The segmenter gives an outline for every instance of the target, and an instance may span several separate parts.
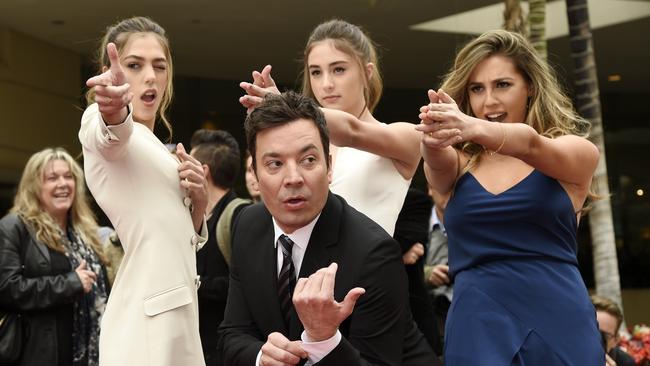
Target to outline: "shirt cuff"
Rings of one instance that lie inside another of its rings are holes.
[[[260,365],[260,361],[262,353],[261,348],[257,355],[255,363],[255,366],[259,366]]]
[[[125,140],[129,138],[132,132],[133,128],[133,119],[132,106],[129,104],[127,107],[128,114],[124,122],[114,125],[107,125],[103,119],[101,113],[97,110],[98,115],[101,122],[100,127],[103,136],[105,141],[109,143],[114,142],[112,141],[118,142],[121,140]]]
[[[311,342],[308,337],[306,331],[303,331],[301,335],[302,345],[303,350],[308,353],[308,361],[306,365],[311,365],[315,364],[321,360],[337,347],[341,340],[342,336],[338,329],[333,337],[322,341],[316,342]]]
[[[207,241],[209,234],[207,228],[207,222],[204,215],[203,222],[201,228],[200,233],[195,233],[192,237],[192,245],[196,246],[196,251],[199,251],[204,245]]]

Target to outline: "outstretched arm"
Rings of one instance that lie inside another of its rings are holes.
[[[420,139],[420,134],[413,130],[413,125],[409,123],[394,123],[387,125],[379,123],[371,123],[365,122],[350,114],[343,111],[326,108],[321,108],[325,116],[330,134],[331,141],[334,145],[342,147],[350,147],[365,151],[391,159],[396,162],[399,171],[405,179],[411,179],[420,161],[420,152],[418,146]],[[241,97],[240,102],[249,112],[262,102],[265,95],[269,93],[280,93],[271,75],[271,66],[267,65],[261,72],[253,71],[253,83],[241,82],[240,86],[246,91],[247,95]]]
[[[100,75],[91,78],[86,82],[87,86],[94,89],[95,95],[95,103],[87,107],[82,117],[79,138],[85,150],[95,151],[108,160],[116,160],[123,156],[125,144],[129,139],[133,129],[132,111],[129,111],[127,107],[133,97],[119,61],[119,56],[114,44],[110,42],[107,46],[107,52],[112,66]]]
[[[452,129],[442,130],[438,129],[438,123],[431,118],[428,114],[430,109],[434,104],[439,102],[439,96],[434,90],[428,90],[428,96],[430,103],[420,108],[420,114],[421,124],[416,126],[416,130],[422,132],[421,137],[420,151],[424,160],[424,171],[428,182],[436,196],[443,198],[448,197],[458,176],[459,166],[464,163],[465,159],[463,155],[452,147],[452,145],[461,141],[461,137],[458,136],[460,131]]]
[[[406,180],[412,178],[419,163],[420,159],[419,143],[422,135],[413,129],[413,123],[399,122],[389,124],[365,122],[346,112],[328,108],[321,108],[325,116],[330,134],[331,141],[335,145],[343,147],[351,147],[391,159],[398,164],[398,168]]]
[[[472,141],[485,146],[486,149],[515,157],[530,165],[543,173],[560,181],[578,186],[586,191],[590,185],[591,179],[599,158],[599,153],[595,145],[583,138],[573,135],[567,135],[556,138],[551,138],[540,135],[531,127],[523,123],[495,123],[469,116],[461,112],[453,99],[441,89],[438,93],[441,103],[432,103],[428,111],[424,112],[428,118],[436,122],[433,126],[435,131],[457,131],[462,141]]]

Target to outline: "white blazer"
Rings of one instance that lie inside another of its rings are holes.
[[[197,294],[198,283],[195,254],[207,237],[205,222],[201,235],[196,235],[189,210],[183,203],[184,193],[181,188],[177,169],[179,162],[146,126],[134,122],[131,112],[123,124],[108,126],[103,122],[97,104],[87,107],[82,117],[79,137],[83,150],[86,181],[94,197],[113,224],[124,248],[125,254],[115,280],[101,324],[99,352],[101,366],[149,365],[154,366],[200,366],[205,365],[199,336]]]

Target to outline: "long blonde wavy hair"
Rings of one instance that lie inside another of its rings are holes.
[[[23,221],[33,229],[38,240],[57,252],[65,253],[65,249],[61,235],[60,227],[55,220],[43,207],[40,201],[40,195],[45,176],[45,170],[52,161],[59,160],[67,163],[74,178],[75,188],[73,203],[68,213],[68,222],[79,234],[84,243],[92,248],[103,262],[105,263],[101,244],[98,237],[98,227],[93,213],[88,202],[82,169],[70,155],[63,148],[58,147],[54,148],[47,148],[32,155],[25,166],[18,188],[11,211],[21,217]]]
[[[131,36],[138,34],[145,34],[149,33],[154,35],[161,45],[167,61],[167,72],[168,76],[167,83],[157,114],[169,134],[168,141],[171,141],[173,130],[166,113],[171,103],[173,94],[173,66],[169,42],[164,29],[158,24],[149,18],[145,17],[132,17],[121,21],[108,27],[99,47],[97,51],[97,56],[98,74],[103,73],[103,67],[110,68],[110,61],[106,51],[107,44],[113,42],[116,46],[117,50],[120,55]],[[94,103],[95,94],[93,87],[86,92],[86,101],[88,105]]]
[[[517,33],[503,30],[492,30],[484,33],[464,46],[458,53],[453,65],[447,74],[441,88],[455,100],[461,111],[470,116],[475,116],[470,105],[468,85],[470,76],[478,64],[490,56],[498,55],[507,57],[513,61],[517,69],[526,80],[531,91],[525,123],[532,127],[541,135],[552,138],[570,134],[587,137],[590,127],[590,123],[577,114],[570,99],[562,89],[554,73],[545,60],[541,58],[525,37]],[[472,142],[465,142],[455,147],[469,156],[469,162],[462,172],[468,171],[480,161],[480,156],[484,150],[482,146]]]
[[[379,102],[383,88],[383,83],[379,68],[379,62],[376,48],[369,36],[359,27],[355,25],[339,19],[333,19],[318,25],[312,32],[309,37],[303,54],[302,83],[302,93],[310,97],[315,100],[310,81],[308,61],[308,57],[315,43],[326,40],[331,40],[336,49],[347,54],[357,61],[366,84],[364,87],[364,95],[366,106],[371,113],[372,113]],[[372,75],[369,79],[365,72],[366,68],[365,65],[370,62],[375,65],[372,71]]]

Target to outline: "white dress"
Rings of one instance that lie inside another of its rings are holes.
[[[115,280],[101,324],[100,345],[100,366],[140,365],[163,366],[202,366],[204,363],[198,328],[196,253],[205,239],[195,234],[190,212],[183,202],[184,197],[178,175],[178,161],[146,126],[134,122],[131,114],[123,124],[107,127],[102,120],[97,105],[93,103],[83,114],[79,138],[83,147],[86,181],[94,197],[113,224],[124,248],[125,254]]]
[[[353,148],[338,147],[330,190],[344,198],[347,203],[377,223],[390,235],[394,234],[395,224],[404,202],[411,180],[403,178],[391,159]]]

